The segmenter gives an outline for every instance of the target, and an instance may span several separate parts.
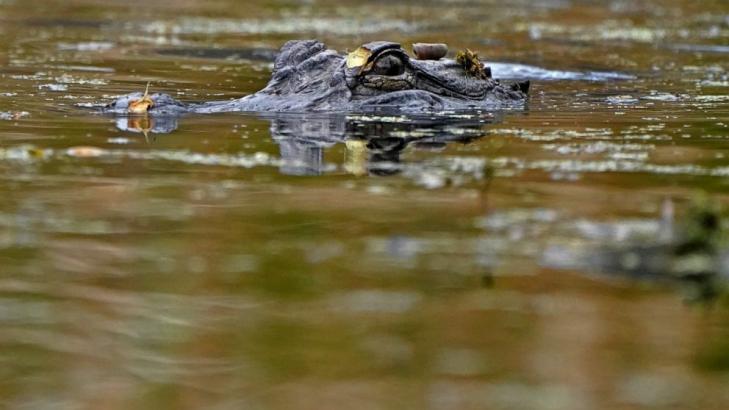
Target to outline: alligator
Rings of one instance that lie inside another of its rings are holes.
[[[175,115],[184,113],[249,112],[308,112],[315,111],[338,112],[370,111],[385,108],[406,112],[473,109],[494,109],[512,107],[523,107],[527,100],[529,81],[508,83],[491,78],[490,70],[475,59],[464,60],[454,59],[420,60],[410,57],[399,43],[383,41],[366,43],[348,55],[341,54],[316,40],[296,40],[285,43],[276,57],[270,81],[262,90],[239,99],[194,103],[181,102],[164,93],[134,93],[122,96],[106,106],[104,112],[123,114]]]

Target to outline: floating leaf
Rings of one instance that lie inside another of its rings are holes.
[[[365,65],[372,54],[371,51],[363,47],[359,47],[354,51],[348,54],[346,61],[347,68],[353,68],[360,67]]]
[[[154,107],[154,102],[149,96],[148,92],[150,83],[148,81],[145,91],[144,95],[140,99],[131,101],[129,104],[128,109],[129,112],[135,114],[143,114],[148,112],[150,108]]]

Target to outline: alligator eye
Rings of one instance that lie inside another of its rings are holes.
[[[373,67],[371,71],[374,74],[378,75],[391,76],[395,76],[403,74],[405,69],[402,59],[396,56],[392,55],[386,55],[376,60]]]

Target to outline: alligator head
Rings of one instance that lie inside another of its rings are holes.
[[[479,67],[483,74],[476,75],[466,70],[463,65],[451,59],[429,60],[413,60],[397,43],[385,42],[376,42],[363,45],[359,50],[367,50],[370,54],[366,59],[362,58],[362,65],[357,66],[358,62],[351,63],[349,58],[345,70],[346,84],[351,91],[353,103],[363,106],[374,106],[391,105],[399,107],[452,108],[476,107],[480,108],[524,104],[530,82],[516,83],[506,87],[490,77],[490,70],[484,71]]]
[[[391,42],[374,42],[363,45],[355,53],[345,56],[315,40],[287,42],[280,51],[275,61],[271,78],[266,87],[258,92],[237,100],[191,104],[183,104],[164,94],[154,94],[150,96],[153,102],[148,112],[165,114],[184,112],[275,111],[340,111],[370,110],[385,107],[403,111],[443,110],[477,108],[498,108],[523,105],[526,100],[529,86],[528,82],[505,84],[490,77],[487,70],[481,75],[474,75],[453,59],[421,60],[412,59],[399,44]],[[122,97],[108,106],[107,110],[121,113],[126,112],[133,101],[141,97],[138,93]]]
[[[431,60],[413,60],[399,44],[391,42],[374,42],[363,45],[355,53],[345,56],[326,48],[323,43],[316,41],[291,41],[284,45],[275,63],[271,80],[266,88],[251,96],[245,98],[240,101],[256,111],[291,110],[341,111],[385,107],[390,107],[405,111],[430,109],[494,108],[524,104],[529,86],[528,82],[503,85],[497,80],[484,76],[475,76],[467,72],[462,65],[451,59]]]

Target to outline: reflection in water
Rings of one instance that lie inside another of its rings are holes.
[[[151,133],[158,134],[170,133],[177,129],[178,125],[178,117],[172,116],[160,116],[138,115],[129,115],[116,118],[116,125],[119,130],[143,134],[146,136]]]
[[[710,301],[718,297],[729,280],[729,250],[725,241],[727,227],[724,223],[719,205],[702,196],[696,198],[685,214],[675,223],[674,218],[672,201],[668,200],[664,202],[662,218],[654,223],[651,230],[638,234],[629,235],[617,244],[613,243],[606,237],[602,237],[601,241],[592,246],[577,252],[568,252],[558,247],[549,247],[545,253],[544,263],[548,266],[577,269],[610,275],[618,275],[635,280],[663,281],[672,281],[679,284],[685,292],[687,300],[699,302]],[[603,226],[603,230],[611,228]]]
[[[270,123],[270,135],[279,146],[281,161],[280,172],[287,175],[320,175],[328,169],[323,159],[325,150],[339,143],[344,143],[346,150],[344,169],[353,175],[392,175],[400,172],[400,154],[409,146],[426,150],[440,149],[450,142],[466,143],[485,136],[485,125],[494,123],[498,118],[491,114],[464,114],[459,117],[377,116],[334,114],[328,115],[315,115],[269,114],[264,116]],[[178,128],[178,116],[145,116],[121,116],[116,119],[116,125],[119,130],[140,133],[171,133]]]
[[[270,135],[280,148],[279,172],[286,175],[320,175],[328,171],[330,166],[324,161],[324,152],[337,144],[343,144],[346,152],[342,169],[355,176],[369,175],[386,176],[400,173],[403,169],[401,154],[409,146],[424,150],[439,150],[451,142],[466,143],[485,136],[485,127],[498,121],[498,117],[476,114],[459,117],[376,116],[339,114],[325,115],[268,114],[262,117],[270,122]],[[575,253],[565,252],[557,247],[549,247],[544,254],[544,266],[577,269],[638,279],[678,281],[687,291],[687,299],[701,301],[715,298],[724,282],[723,275],[729,277],[729,269],[725,263],[729,256],[721,250],[720,238],[722,234],[720,212],[714,205],[705,201],[695,203],[679,223],[674,223],[673,202],[665,201],[662,218],[653,225],[655,229],[650,235],[632,239],[629,243],[612,244],[608,241],[597,242],[593,248]],[[124,130],[139,132],[171,132],[177,128],[177,118],[124,117],[117,120],[117,126]],[[619,230],[615,227],[582,224],[581,229],[586,231]],[[493,286],[493,276],[490,272],[482,277],[484,286]]]
[[[692,260],[719,260],[717,284],[729,276],[727,246],[719,241],[711,258],[678,256],[674,238],[692,192],[699,188],[727,203],[727,112],[727,2],[720,0],[575,1],[551,0],[418,2],[304,1],[188,1],[102,2],[95,0],[2,0],[0,127],[0,407],[14,409],[402,409],[452,410],[729,409],[729,294],[725,293],[709,307],[685,306],[676,291],[684,281],[645,276],[649,254],[685,267]],[[89,106],[153,82],[154,87],[188,101],[224,100],[257,91],[270,79],[269,57],[239,50],[277,49],[285,38],[320,38],[340,51],[362,44],[363,20],[374,37],[402,42],[439,41],[478,50],[499,75],[536,77],[528,114],[499,117],[456,118],[452,123],[389,116],[267,117],[234,114],[173,118],[119,118],[119,130],[109,126],[109,118],[80,112],[75,105]],[[676,218],[657,218],[664,197],[676,198]],[[381,22],[415,22],[411,30],[382,31]],[[593,73],[626,73],[637,78],[597,77]],[[352,176],[398,173],[388,178]],[[38,21],[39,9],[53,20]],[[523,63],[501,67],[493,61]]]
[[[323,172],[325,166],[322,160],[324,150],[338,143],[344,143],[346,148],[345,170],[356,175],[391,175],[399,172],[400,155],[407,146],[424,147],[442,146],[449,142],[467,142],[484,135],[484,124],[492,122],[491,117],[477,117],[460,120],[437,120],[412,117],[396,117],[391,121],[383,121],[382,117],[333,115],[304,120],[296,116],[270,117],[272,138],[279,144],[282,159],[285,165],[281,167],[281,173],[293,175],[316,175]]]

